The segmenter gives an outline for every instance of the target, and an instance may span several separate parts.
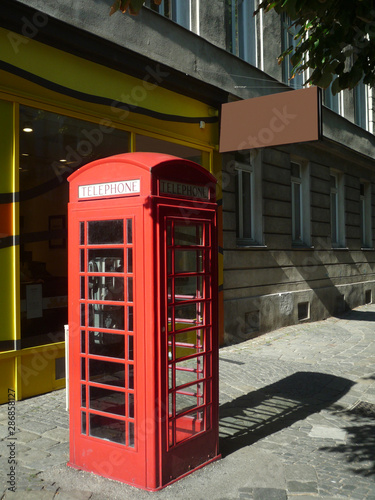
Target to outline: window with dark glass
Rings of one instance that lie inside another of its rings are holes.
[[[66,179],[73,171],[91,161],[115,154],[127,152],[128,133],[101,125],[41,109],[21,105],[19,109],[19,153],[20,249],[21,347],[29,347],[64,340],[64,324],[67,324],[67,219],[68,185]],[[87,311],[83,308],[81,317],[84,322]],[[81,269],[84,264],[84,255],[81,254]],[[81,228],[81,238],[83,238],[83,228]]]

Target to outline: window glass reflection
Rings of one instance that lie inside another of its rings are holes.
[[[99,355],[101,356],[117,358],[124,359],[125,349],[125,342],[124,335],[120,334],[114,334],[110,333],[93,331],[89,331],[89,354]]]
[[[41,109],[19,105],[19,155],[20,241],[20,284],[21,316],[21,347],[25,348],[64,340],[64,325],[68,323],[67,306],[67,204],[69,187],[66,179],[72,172],[91,161],[127,151],[128,133],[120,130],[100,128],[101,141],[89,140],[99,135],[99,124],[86,121]],[[28,311],[27,287],[42,283],[42,295],[38,311]],[[84,244],[86,236],[83,222],[77,228],[77,243]],[[80,270],[84,272],[84,258],[83,249]],[[31,131],[27,133],[23,130],[26,124]]]
[[[125,387],[125,376],[124,365],[120,363],[116,363],[108,361],[104,361],[95,359],[89,359],[89,381],[113,386]]]
[[[90,408],[98,411],[102,411],[108,413],[125,416],[125,394],[122,392],[106,389],[104,388],[91,386],[89,389],[89,402]]]
[[[121,420],[103,416],[103,415],[90,414],[90,426],[89,435],[95,437],[118,443],[125,445],[125,423]]]

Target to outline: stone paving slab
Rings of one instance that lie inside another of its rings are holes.
[[[7,405],[0,406],[0,500],[19,499],[146,500],[204,500],[231,500],[342,499],[375,500],[375,419],[356,414],[352,407],[360,401],[375,402],[375,305],[366,305],[340,318],[330,318],[324,321],[291,326],[236,345],[220,348],[220,447],[224,457],[160,491],[152,493],[67,467],[69,451],[68,415],[65,409],[65,390],[58,391],[16,403],[16,447],[15,493],[7,490],[9,446],[10,441],[6,427]]]

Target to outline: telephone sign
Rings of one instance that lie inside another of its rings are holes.
[[[157,490],[219,457],[218,445],[217,210],[214,177],[196,163],[167,155],[152,153],[128,153],[94,161],[70,175],[69,239],[70,459],[68,465],[149,490]]]

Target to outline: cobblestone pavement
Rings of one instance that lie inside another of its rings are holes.
[[[103,500],[108,499],[177,499],[198,500],[208,498],[216,500],[239,499],[246,500],[359,499],[375,500],[375,305],[366,305],[339,318],[287,327],[240,344],[220,349],[220,448],[224,457],[158,492],[150,493],[88,473],[68,468],[68,416],[65,410],[65,390],[58,391],[15,403],[16,431],[14,438],[9,437],[7,425],[8,405],[0,405],[0,454],[2,479],[0,486],[0,499],[61,499]],[[8,490],[11,479],[15,479],[15,493]],[[12,470],[9,463],[15,451],[16,464]]]

